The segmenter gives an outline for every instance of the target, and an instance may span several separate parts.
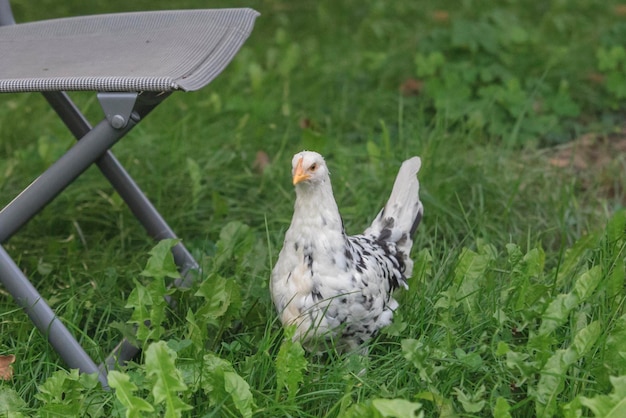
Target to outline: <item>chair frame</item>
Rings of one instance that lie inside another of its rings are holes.
[[[112,92],[98,93],[98,98],[106,117],[93,128],[66,93],[61,91],[41,92],[77,141],[69,150],[0,211],[0,243],[4,243],[90,166],[95,163],[151,237],[156,240],[178,238],[153,205],[109,149],[168,96],[171,92]],[[135,357],[140,350],[124,338],[102,364],[97,365],[45,301],[4,248],[0,246],[0,281],[25,311],[36,326],[48,339],[51,345],[69,367],[78,369],[84,373],[97,373],[104,388],[108,388],[107,371]],[[172,250],[175,261],[183,277],[174,284],[186,287],[191,271],[198,269],[198,263],[180,241]],[[8,0],[0,0],[0,26],[13,25],[15,21]]]

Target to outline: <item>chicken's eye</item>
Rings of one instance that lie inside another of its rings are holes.
[[[315,163],[313,163],[310,167],[310,169],[309,170],[313,172],[314,171],[318,168],[317,164]]]

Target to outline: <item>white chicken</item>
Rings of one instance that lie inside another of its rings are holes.
[[[347,236],[333,193],[327,166],[323,157],[316,152],[304,151],[293,156],[293,183],[297,192],[292,221],[286,233],[283,246],[272,272],[270,284],[271,295],[281,321],[285,326],[295,324],[296,328],[294,339],[300,339],[307,348],[313,349],[321,339],[331,339],[339,351],[350,351],[360,348],[383,327],[391,323],[394,310],[399,306],[391,293],[400,287],[408,288],[407,279],[411,274],[413,263],[409,257],[415,232],[422,218],[423,207],[419,197],[419,183],[416,175],[422,165],[419,156],[408,159],[402,165],[396,178],[389,200],[362,235]]]

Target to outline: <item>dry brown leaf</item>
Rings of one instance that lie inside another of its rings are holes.
[[[262,174],[270,163],[270,159],[268,155],[265,151],[261,150],[257,151],[255,159],[253,163],[253,167],[258,173]]]
[[[420,94],[423,88],[423,81],[412,78],[407,78],[400,86],[400,93],[404,96],[414,96]]]
[[[444,10],[437,10],[433,11],[432,16],[433,20],[440,23],[445,23],[449,21],[450,19],[449,12]]]
[[[619,4],[614,6],[614,11],[616,15],[621,16],[626,16],[626,4]]]
[[[569,166],[571,164],[569,160],[564,158],[550,158],[549,161],[550,165],[559,168],[565,168]]]
[[[308,118],[304,117],[299,120],[299,127],[302,129],[307,129],[312,128],[313,124],[313,122]]]
[[[590,82],[594,84],[599,85],[603,84],[605,80],[605,78],[604,74],[597,72],[589,72],[586,77]]]
[[[15,356],[11,354],[9,355],[0,355],[0,380],[8,380],[12,379],[13,375],[13,369],[11,365],[15,362]]]

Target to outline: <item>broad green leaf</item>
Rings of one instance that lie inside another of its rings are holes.
[[[418,370],[421,379],[427,382],[433,382],[435,371],[431,369],[432,363],[429,358],[430,353],[430,349],[424,346],[422,341],[414,339],[402,339],[401,345],[404,358],[411,362]]]
[[[384,327],[381,331],[381,333],[386,335],[397,336],[395,337],[401,336],[408,326],[407,322],[404,321],[403,314],[399,311],[395,311],[393,321],[390,325]]]
[[[340,415],[343,418],[422,418],[425,414],[420,410],[423,405],[402,399],[383,399],[379,398],[377,399],[369,400],[352,405]]]
[[[428,249],[421,249],[417,254],[415,258],[414,267],[413,277],[415,277],[416,281],[422,281],[432,277],[433,273],[433,257]],[[416,285],[414,287],[417,292],[421,287]]]
[[[515,43],[523,43],[527,41],[530,37],[529,33],[522,27],[520,26],[514,26],[510,28],[510,31],[508,35],[511,41]]]
[[[583,417],[582,408],[583,407],[580,398],[580,396],[576,396],[571,402],[565,404],[560,407],[564,418],[579,418]]]
[[[423,343],[416,339],[403,339],[401,342],[402,351],[405,358],[409,361],[413,363],[415,367],[419,368],[423,367],[423,363],[427,356],[427,350],[423,349]]]
[[[196,380],[199,380],[203,390],[208,396],[212,406],[222,405],[229,399],[242,416],[246,417],[250,417],[255,407],[254,399],[250,389],[249,385],[240,375],[236,373],[231,363],[211,353],[208,353],[203,356],[203,362],[201,366],[195,368]]]
[[[229,211],[229,204],[226,198],[218,190],[213,190],[211,193],[211,205],[213,213],[213,218],[218,219],[225,217]]]
[[[97,374],[80,374],[76,368],[70,371],[60,370],[54,373],[42,384],[38,388],[39,392],[34,396],[38,399],[42,401],[41,406],[38,411],[40,416],[101,416],[102,412],[97,403],[92,401],[93,396],[90,392],[100,392],[100,389],[95,389],[99,383]]]
[[[188,309],[185,319],[186,329],[185,337],[191,341],[197,353],[203,352],[205,349],[205,344],[207,340],[208,331],[208,327],[204,326],[200,326],[197,322],[195,315],[192,309]]]
[[[509,346],[506,342],[502,341],[499,341],[497,345],[497,347],[495,353],[496,356],[501,356],[506,354],[511,350]]]
[[[165,297],[174,291],[166,286],[166,278],[180,278],[171,250],[180,241],[176,239],[166,239],[161,241],[149,251],[150,256],[146,266],[141,275],[149,277],[145,285],[135,280],[135,287],[129,296],[126,307],[134,310],[128,323],[137,325],[136,339],[145,344],[152,340],[159,340],[165,331],[163,324],[166,318],[167,303]]]
[[[462,78],[460,71],[452,71],[442,73],[443,78],[439,79],[435,78],[427,84],[427,90],[430,91],[433,97],[435,108],[439,111],[448,113],[452,117],[461,117],[463,112],[467,112],[467,107],[472,104],[471,99],[472,92],[468,84]]]
[[[561,117],[576,117],[580,114],[581,110],[579,105],[570,93],[568,82],[562,81],[560,86],[558,92],[547,99],[545,105],[557,115]]]
[[[549,335],[566,322],[572,310],[591,296],[602,279],[602,272],[600,266],[594,266],[591,270],[585,271],[578,277],[574,285],[574,289],[571,293],[565,294],[560,294],[554,299],[550,303],[542,315],[542,322],[538,331],[539,336]]]
[[[477,53],[481,49],[490,54],[497,53],[498,42],[497,35],[497,30],[491,22],[475,20],[460,19],[454,19],[451,29],[451,38],[452,46],[468,50],[473,53]]]
[[[491,261],[495,260],[498,256],[498,252],[497,248],[493,245],[488,243],[482,239],[478,239],[476,242],[477,250],[478,254],[486,256]]]
[[[80,390],[67,392],[69,388],[75,387],[78,388],[75,384],[79,378],[79,373],[77,369],[73,369],[69,372],[62,370],[57,371],[50,376],[45,382],[38,387],[39,393],[35,396],[42,401],[50,403],[70,403],[73,397],[80,397]]]
[[[545,265],[545,260],[546,256],[544,251],[540,248],[533,248],[524,255],[523,260],[525,267],[525,272],[526,277],[541,277],[544,271]]]
[[[547,417],[552,416],[556,413],[558,404],[558,396],[563,390],[565,384],[565,380],[569,367],[581,359],[595,344],[602,332],[600,321],[595,321],[579,331],[575,337],[571,346],[567,349],[558,351],[550,357],[540,372],[540,378],[535,390],[531,391],[535,396],[535,404],[538,417]]]
[[[423,412],[418,413],[422,406],[420,403],[416,403],[401,399],[372,399],[372,405],[384,418],[408,418],[423,417]]]
[[[367,141],[366,146],[367,153],[369,157],[372,162],[379,161],[381,156],[381,151],[377,144],[375,142],[370,140],[371,141]]]
[[[148,260],[145,268],[140,274],[144,276],[155,278],[163,278],[167,277],[174,278],[180,278],[180,274],[175,263],[171,249],[181,241],[178,239],[163,239],[149,251],[150,256]]]
[[[372,407],[371,402],[364,402],[351,405],[341,416],[343,418],[380,418],[380,414]]]
[[[505,244],[508,256],[507,262],[513,267],[522,261],[524,255],[519,245],[511,243]]]
[[[602,270],[600,266],[594,266],[593,268],[585,272],[579,276],[575,283],[574,288],[574,293],[579,297],[579,303],[586,301],[593,293],[603,278],[602,274]]]
[[[202,382],[201,382],[203,390],[208,394],[213,404],[221,403],[226,395],[223,380],[224,373],[228,371],[233,371],[231,363],[224,359],[223,359],[212,353],[208,353],[203,356],[203,361],[202,366],[196,369]]]
[[[626,261],[618,255],[622,252],[617,252],[618,256],[613,260],[613,268],[610,272],[605,284],[609,298],[613,298],[620,299],[616,297],[623,291],[623,284],[626,279]]]
[[[609,368],[609,372],[618,375],[626,375],[626,313],[616,320],[615,324],[610,331],[605,344],[605,365]]]
[[[132,394],[138,389],[134,383],[130,381],[130,376],[115,370],[113,370],[108,373],[108,382],[111,388],[115,390],[115,394],[120,403],[126,408],[125,417],[130,418],[141,417],[141,412],[153,412],[154,410],[153,406],[145,400]]]
[[[79,382],[83,388],[88,389],[100,388],[100,384],[99,380],[98,375],[97,373],[80,373],[79,376]]]
[[[566,350],[558,350],[555,354],[550,357],[544,367],[542,368],[539,381],[535,390],[530,390],[535,398],[535,408],[537,417],[553,417],[557,408],[557,397],[562,391],[564,387],[565,375],[569,365],[565,359],[566,355]]]
[[[408,339],[403,339],[401,342],[403,356],[415,366],[418,370],[420,378],[425,382],[431,383],[437,381],[437,374],[441,371],[447,368],[441,364],[451,355],[446,351],[438,348],[438,347],[425,344],[422,340]]]
[[[508,350],[506,353],[506,364],[509,369],[516,370],[520,373],[522,377],[527,378],[533,376],[536,372],[536,365],[530,355],[526,353],[522,352],[517,352],[513,350]]]
[[[626,98],[626,76],[620,71],[615,71],[607,74],[605,84],[605,88],[617,98],[620,99]]]
[[[571,293],[566,294],[559,294],[548,306],[542,316],[542,321],[538,331],[538,335],[548,335],[565,323],[572,309],[579,304],[579,300],[577,296]]]
[[[512,416],[509,412],[511,408],[507,401],[503,397],[497,397],[496,402],[493,412],[493,418],[511,418]]]
[[[621,46],[613,46],[611,49],[602,47],[598,48],[596,56],[598,63],[598,69],[602,71],[606,71],[615,70],[619,67],[620,63],[624,62],[626,55],[626,50]]]
[[[81,414],[80,407],[75,403],[45,403],[40,406],[37,410],[38,417],[45,418],[68,417],[79,417],[84,416]]]
[[[166,317],[167,303],[165,299],[168,291],[165,285],[164,277],[150,279],[152,280],[145,286],[135,280],[135,287],[129,296],[126,306],[126,308],[132,308],[133,312],[128,322],[137,326],[136,338],[144,344],[150,340],[158,340],[163,334],[165,330],[162,324]]]
[[[480,254],[465,248],[459,257],[459,261],[455,269],[454,276],[454,282],[458,287],[456,298],[461,302],[467,314],[476,316],[480,299],[481,290],[484,285],[488,267],[493,259],[491,254],[487,253]]]
[[[609,221],[606,229],[607,239],[610,244],[626,239],[626,210],[617,211]]]
[[[428,55],[425,55],[421,53],[418,53],[415,58],[415,63],[417,71],[416,73],[418,77],[423,77],[434,76],[438,72],[440,68],[444,66],[446,60],[444,56],[441,52],[433,52]]]
[[[483,363],[483,361],[479,353],[475,352],[467,353],[463,350],[458,347],[454,352],[459,362],[469,368],[470,370],[475,371],[481,367]]]
[[[308,364],[306,359],[304,350],[299,341],[293,341],[293,337],[295,330],[295,326],[287,327],[285,333],[285,338],[281,344],[276,360],[276,369],[278,390],[287,389],[288,397],[293,400],[297,392],[299,386],[304,380],[303,372],[307,369]]]
[[[589,352],[594,345],[595,345],[603,331],[601,321],[594,321],[581,330],[576,334],[572,343],[569,349],[574,357],[571,363],[573,364]]]
[[[598,242],[598,233],[591,233],[582,237],[569,249],[565,253],[564,258],[560,264],[558,272],[556,285],[559,289],[565,280],[567,278],[574,274],[576,270],[580,268],[581,260],[585,260],[585,253],[594,248]]]
[[[472,413],[477,413],[481,411],[485,406],[486,402],[483,398],[486,393],[486,389],[484,385],[481,385],[475,392],[467,395],[464,391],[457,387],[454,390],[458,400],[462,405],[465,412]]]
[[[174,338],[167,340],[167,346],[171,349],[178,354],[179,353],[183,352],[189,347],[194,344],[193,343],[193,342],[189,340],[184,338],[182,339],[177,339]]]
[[[210,274],[200,285],[194,296],[199,296],[205,299],[203,305],[195,312],[195,317],[203,324],[218,326],[222,317],[229,313],[233,315],[237,313],[241,306],[241,297],[238,284],[234,280],[224,278],[217,274]]]
[[[435,309],[440,309],[446,311],[458,307],[459,303],[456,297],[456,292],[455,288],[451,287],[444,291],[440,292],[440,296],[434,306]]]
[[[588,408],[591,409],[596,417],[609,418],[619,418],[626,417],[626,376],[622,376],[618,377],[610,377],[611,384],[613,385],[613,392],[608,395],[598,395],[593,398],[581,397],[580,398],[581,403]]]
[[[145,342],[150,332],[147,323],[150,318],[150,312],[149,308],[152,304],[152,299],[146,287],[137,281],[135,280],[135,286],[129,296],[125,307],[133,309],[131,317],[128,321],[129,324],[135,324],[137,327],[137,336],[140,340]]]
[[[153,301],[150,294],[145,286],[135,280],[135,287],[131,292],[126,303],[125,308],[130,308],[134,309],[137,314],[139,318],[143,318],[147,319],[149,316],[146,306],[152,305]]]
[[[0,416],[10,418],[21,418],[26,416],[21,413],[27,407],[26,403],[19,395],[15,390],[9,387],[5,387],[1,386],[0,389]]]
[[[451,399],[446,398],[439,394],[431,391],[426,392],[422,392],[418,393],[415,397],[416,399],[425,400],[433,403],[436,407],[439,412],[439,418],[458,418],[458,415],[455,410]]]
[[[238,221],[233,221],[226,224],[220,231],[220,238],[216,244],[217,252],[214,262],[216,268],[224,266],[228,262],[236,258],[240,257],[251,249],[254,243],[254,235],[250,227],[243,223]]]
[[[165,417],[180,417],[183,411],[192,409],[192,407],[183,402],[180,398],[180,393],[188,389],[184,382],[180,371],[176,368],[175,361],[177,356],[175,352],[168,347],[165,341],[159,341],[149,345],[145,353],[145,368],[147,376],[151,378],[153,383],[152,392],[156,404],[164,403],[165,411]]]
[[[254,400],[249,385],[240,375],[233,371],[224,371],[224,389],[231,397],[235,406],[242,416],[247,418],[252,416],[254,405]]]
[[[542,299],[547,290],[546,286],[537,282],[543,277],[545,264],[545,252],[540,248],[533,248],[524,255],[518,245],[513,244],[507,244],[507,248],[508,258],[507,262],[511,271],[511,278],[512,284],[510,288],[504,290],[501,294],[501,304],[505,305],[511,298],[516,310],[523,311],[531,311],[531,315],[540,310],[543,305]]]

